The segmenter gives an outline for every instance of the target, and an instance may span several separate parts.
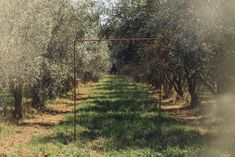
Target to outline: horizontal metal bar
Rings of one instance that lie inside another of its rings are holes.
[[[77,39],[77,41],[82,42],[95,42],[110,41],[128,41],[126,42],[131,41],[151,41],[158,40],[160,39],[155,37],[153,38],[120,38],[106,39]]]

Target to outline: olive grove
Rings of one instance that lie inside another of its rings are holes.
[[[87,11],[97,4],[95,1],[89,1],[76,3],[68,0],[51,0],[53,1],[41,0],[34,1],[26,0],[9,0],[11,1],[0,0],[0,19],[2,26],[1,30],[0,53],[0,74],[1,88],[9,89],[15,101],[14,109],[14,118],[22,118],[22,98],[25,96],[31,98],[34,107],[38,108],[43,107],[46,100],[55,98],[58,96],[67,92],[72,88],[71,83],[73,79],[73,68],[72,68],[74,41],[77,38],[82,38],[86,36],[97,36],[97,28],[100,22],[98,14],[94,12],[88,13]],[[106,48],[105,44],[96,45],[92,47],[81,42],[75,49],[84,49],[77,54],[76,59],[78,64],[76,68],[79,78],[89,80],[97,80],[109,69],[109,56],[108,51],[104,51]]]
[[[0,156],[99,156],[125,157],[148,156],[171,157],[187,157],[191,156],[206,157],[235,156],[235,123],[234,119],[235,107],[235,4],[235,0],[0,0]]]
[[[159,84],[160,72],[162,72],[164,92],[164,97],[166,98],[172,95],[173,91],[177,93],[177,98],[184,98],[185,93],[189,93],[192,107],[199,104],[197,90],[200,85],[206,86],[211,92],[217,95],[226,92],[234,75],[234,70],[233,70],[235,58],[234,55],[234,39],[235,35],[234,14],[234,3],[232,0],[224,1],[218,0],[212,1],[196,0],[167,0],[163,1],[147,0],[119,0],[116,8],[109,10],[110,18],[102,30],[102,36],[123,38],[124,37],[155,37],[159,40],[148,42],[131,42],[127,44],[109,44],[114,53],[113,56],[116,60],[116,64],[120,72],[127,74],[133,77],[138,81],[150,83],[157,88],[160,88],[161,84]]]

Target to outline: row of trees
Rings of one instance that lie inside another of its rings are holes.
[[[34,107],[38,108],[43,107],[46,100],[55,98],[67,92],[72,88],[73,72],[73,56],[74,42],[75,38],[96,37],[100,23],[99,14],[99,10],[95,9],[97,4],[94,0],[87,1],[53,0],[39,0],[35,1],[27,0],[0,0],[0,21],[1,25],[0,36],[0,89],[8,88],[15,100],[14,118],[22,118],[22,99],[24,96],[32,99]],[[109,55],[106,44],[88,45],[84,43],[79,43],[76,47],[77,51],[76,62],[77,62],[76,69],[78,77],[83,81],[98,80],[109,68]]]
[[[109,11],[110,18],[102,29],[101,34],[106,37],[114,37],[118,38],[131,37],[155,37],[159,40],[148,42],[132,42],[121,44],[111,43],[109,48],[114,52],[113,56],[116,60],[116,64],[120,72],[133,76],[138,81],[150,83],[157,88],[164,87],[165,98],[171,97],[174,90],[177,94],[177,98],[183,98],[186,92],[190,94],[192,106],[197,105],[199,101],[198,99],[197,90],[200,85],[206,86],[213,94],[220,94],[226,92],[234,76],[235,58],[234,46],[235,32],[235,23],[234,16],[235,10],[234,0],[216,0],[212,1],[198,0],[119,0],[115,8]],[[162,84],[160,84],[160,73],[162,73],[163,80]]]

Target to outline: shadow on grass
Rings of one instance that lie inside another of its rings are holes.
[[[78,136],[79,141],[86,143],[96,143],[93,141],[98,141],[99,148],[102,147],[106,151],[120,150],[127,148],[148,148],[153,150],[162,152],[169,147],[176,147],[182,149],[188,148],[189,147],[196,148],[203,145],[203,137],[193,128],[170,117],[165,113],[163,113],[162,122],[162,129],[163,137],[160,141],[156,133],[158,128],[157,119],[157,106],[150,94],[144,91],[144,87],[141,85],[130,83],[122,76],[108,76],[108,81],[100,83],[97,85],[92,87],[94,95],[87,100],[82,102],[78,110],[78,123],[79,127]],[[72,131],[72,115],[70,115],[57,127],[56,127],[53,135],[48,137],[44,137],[39,140],[43,143],[48,142],[56,142],[64,144],[67,144],[72,141],[71,137]],[[103,142],[99,143],[100,139],[103,139]]]

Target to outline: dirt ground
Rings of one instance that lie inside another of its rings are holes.
[[[0,139],[0,156],[3,156],[11,153],[20,147],[20,148],[24,149],[23,145],[25,145],[31,140],[33,136],[45,136],[51,134],[53,126],[58,125],[62,120],[65,114],[73,111],[73,101],[71,100],[64,103],[52,104],[48,104],[47,107],[48,109],[43,110],[38,112],[33,118],[25,118],[19,122],[18,123],[17,125],[12,125],[12,128],[15,129],[15,134],[11,136],[7,137],[4,137]],[[77,89],[79,94],[77,96],[78,101],[81,100],[85,99],[89,97],[89,91],[88,86],[84,85],[82,85]],[[30,154],[29,150],[20,150],[24,153],[24,157],[26,154]]]
[[[73,111],[73,102],[70,95],[70,98],[63,98],[67,101],[55,101],[51,104],[48,104],[46,109],[37,113],[36,115],[31,118],[26,118],[20,121],[17,126],[12,126],[16,133],[14,135],[6,137],[0,139],[0,157],[9,154],[13,152],[18,148],[22,148],[21,152],[26,156],[26,154],[30,155],[30,150],[27,150],[26,147],[22,147],[25,145],[31,140],[33,136],[45,136],[51,134],[53,126],[58,125],[63,119],[65,114]],[[164,100],[163,103],[162,109],[168,111],[172,117],[179,121],[181,121],[193,126],[196,126],[201,134],[204,135],[212,134],[215,132],[219,122],[218,119],[213,119],[215,112],[215,100],[206,98],[204,100],[203,98],[201,106],[195,109],[191,109],[186,106],[175,103],[175,105],[172,105],[172,100],[168,101]],[[89,98],[90,94],[90,90],[87,85],[80,85],[77,93],[78,102],[85,99]],[[151,90],[150,93],[152,93],[158,100],[156,91]],[[210,115],[207,113],[213,113]],[[149,88],[146,90],[150,90]]]

